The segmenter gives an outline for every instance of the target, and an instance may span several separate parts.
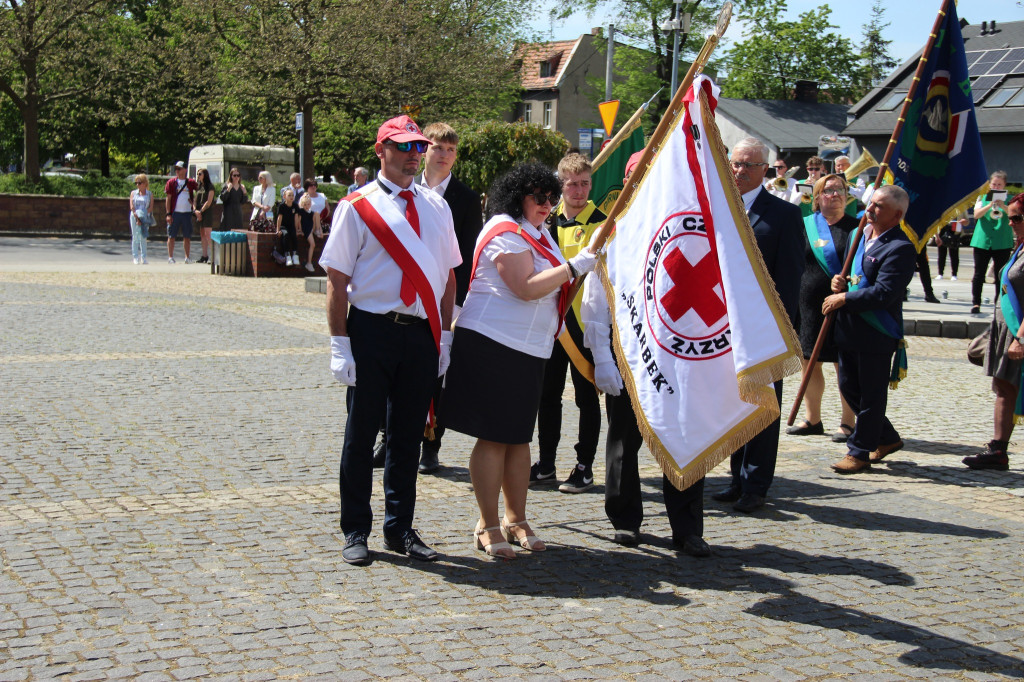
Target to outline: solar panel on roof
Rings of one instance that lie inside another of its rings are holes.
[[[978,104],[985,96],[1006,77],[1002,75],[996,76],[986,75],[977,78],[971,85],[974,104]]]
[[[1014,48],[1010,50],[1010,57],[1013,59],[1024,60],[1024,48]]]

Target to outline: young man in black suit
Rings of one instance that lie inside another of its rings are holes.
[[[842,474],[850,474],[870,468],[870,464],[903,447],[903,442],[885,414],[894,353],[898,350],[903,334],[902,306],[904,293],[914,274],[917,252],[899,226],[909,206],[909,196],[901,187],[882,186],[872,194],[866,211],[867,223],[864,233],[865,247],[855,255],[853,275],[848,279],[857,286],[849,292],[847,281],[839,274],[832,279],[832,294],[823,301],[822,310],[825,315],[836,310],[835,338],[838,349],[840,389],[857,414],[856,426],[847,443],[849,453],[831,468]]]
[[[452,174],[451,170],[457,158],[458,134],[448,123],[433,123],[425,128],[423,133],[432,143],[425,154],[423,172],[415,180],[417,184],[424,186],[443,196],[452,211],[456,235],[462,255],[462,265],[455,267],[456,287],[456,313],[463,303],[469,288],[475,245],[483,224],[480,196]],[[439,451],[444,428],[439,423],[434,433],[434,440],[423,439],[419,471],[423,474],[435,473],[439,468]],[[438,409],[443,377],[438,378],[434,398],[435,414]]]
[[[733,147],[730,158],[733,175],[746,209],[759,249],[782,302],[794,326],[798,323],[798,303],[800,282],[804,266],[804,233],[800,208],[773,195],[763,187],[769,155],[768,147],[758,139],[750,137],[742,140]],[[715,500],[733,502],[735,510],[750,513],[763,505],[774,475],[781,421],[777,419],[731,456],[732,481],[728,487],[712,496]],[[782,380],[773,385],[781,404]]]

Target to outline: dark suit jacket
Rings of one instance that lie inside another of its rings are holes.
[[[864,256],[863,266],[865,279],[860,282],[857,291],[847,291],[845,305],[837,311],[835,323],[835,339],[839,348],[858,352],[892,354],[896,349],[899,341],[873,328],[859,313],[871,310],[885,310],[895,319],[901,330],[903,326],[902,305],[907,287],[914,276],[917,253],[909,240],[898,226],[885,232]],[[850,248],[856,248],[851,242]]]
[[[777,291],[794,327],[799,324],[799,289],[805,262],[803,218],[799,207],[775,196],[762,188],[756,197],[748,214],[758,246]]]
[[[462,305],[467,295],[470,279],[472,274],[471,270],[476,241],[483,226],[483,220],[480,196],[453,175],[443,196],[452,211],[455,230],[462,257],[462,264],[455,268],[456,286],[456,305]],[[422,182],[422,173],[414,179],[417,184]]]

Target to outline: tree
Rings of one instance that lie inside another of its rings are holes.
[[[863,76],[865,87],[870,88],[882,82],[898,64],[889,53],[889,46],[893,41],[882,38],[882,30],[890,26],[889,22],[882,23],[885,7],[881,0],[874,0],[871,11],[871,17],[868,24],[863,25],[864,37],[861,49],[861,56],[864,72]]]
[[[76,79],[70,81],[64,76],[70,72],[86,72],[98,68],[102,57],[102,19],[115,12],[111,0],[0,0],[0,91],[10,99],[20,114],[24,128],[24,162],[26,175],[31,182],[39,181],[40,174],[39,151],[40,132],[39,121],[44,107],[57,101],[69,99],[83,92],[85,85]]]
[[[554,168],[568,150],[570,144],[560,133],[543,128],[540,124],[512,123],[490,121],[482,124],[459,126],[459,158],[456,171],[460,179],[479,193],[486,193],[496,178],[516,165],[524,162],[537,161]]]
[[[786,0],[746,0],[737,15],[746,26],[742,39],[726,52],[724,62],[729,75],[723,84],[723,95],[731,98],[792,99],[797,80],[818,82],[820,100],[836,102],[849,102],[859,94],[861,71],[858,58],[849,40],[839,35],[830,21],[831,11],[827,4],[800,14],[797,21],[786,21],[781,18],[786,10]]]
[[[613,57],[615,78],[612,89],[612,98],[620,100],[621,110],[629,115],[661,89],[643,120],[649,133],[660,119],[674,93],[670,92],[672,61],[672,36],[661,29],[663,21],[673,18],[676,6],[672,0],[634,0],[629,2],[614,4],[618,11],[614,23],[618,42],[627,43],[616,47]],[[679,59],[692,59],[703,43],[703,38],[715,22],[722,5],[723,0],[691,0],[679,6],[681,14],[691,14],[691,27],[689,33],[681,35]],[[611,4],[611,0],[583,0],[578,4],[565,4],[551,11],[554,18],[564,18],[581,9],[592,13],[598,6]],[[594,102],[604,100],[604,83],[591,78]],[[678,77],[681,82],[685,72],[681,69]]]

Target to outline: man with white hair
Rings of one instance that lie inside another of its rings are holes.
[[[757,138],[749,137],[737,143],[731,152],[730,163],[736,184],[745,206],[759,249],[782,302],[793,324],[797,325],[800,282],[805,262],[805,239],[800,208],[773,195],[763,187],[769,153],[767,146]],[[763,505],[774,474],[781,420],[777,419],[731,456],[732,481],[729,486],[711,497],[716,500],[734,502],[733,509],[749,514]],[[774,385],[780,405],[782,396],[782,380]]]
[[[842,474],[850,474],[870,468],[871,464],[902,448],[903,442],[885,414],[889,384],[898,379],[900,368],[893,364],[894,354],[902,351],[903,326],[902,305],[905,291],[915,272],[916,250],[899,226],[910,202],[905,189],[887,184],[874,191],[866,211],[867,223],[860,245],[850,244],[856,250],[850,277],[835,276],[832,281],[833,294],[825,298],[822,305],[823,315],[837,310],[835,325],[840,390],[857,414],[856,425],[847,442],[848,454],[831,468]]]
[[[349,186],[348,189],[349,193],[352,193],[359,189],[368,183],[369,177],[369,171],[364,167],[357,167],[353,173],[354,179],[354,183]]]
[[[859,200],[863,197],[866,187],[863,177],[858,175],[855,179],[848,179],[849,183],[849,194]],[[849,156],[841,155],[834,160],[835,172],[845,177],[845,174],[852,164]]]

